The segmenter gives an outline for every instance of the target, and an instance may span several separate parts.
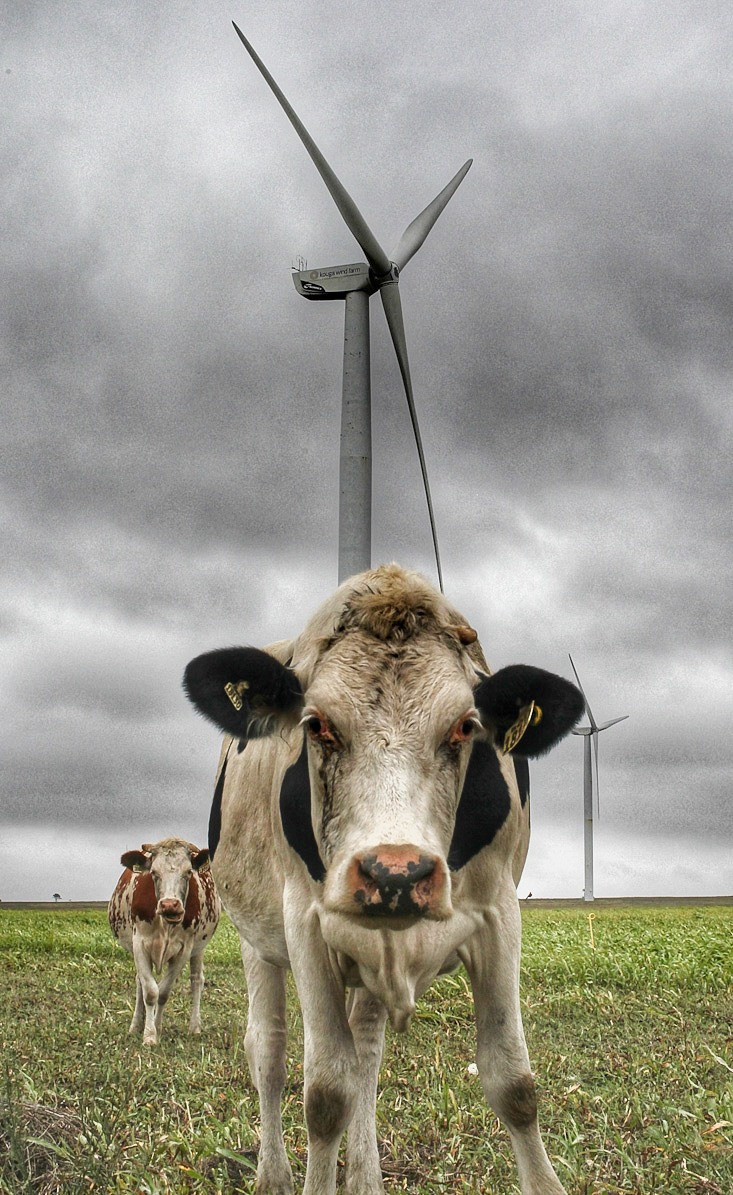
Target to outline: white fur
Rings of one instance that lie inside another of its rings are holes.
[[[520,919],[515,887],[528,846],[528,810],[521,807],[511,760],[500,761],[512,801],[508,818],[492,842],[449,878],[449,914],[442,920],[423,920],[400,930],[340,911],[339,895],[348,864],[356,852],[383,843],[410,843],[445,862],[469,751],[462,752],[457,770],[441,747],[455,722],[471,713],[477,669],[487,671],[480,647],[450,632],[466,621],[418,575],[390,567],[349,580],[315,613],[299,639],[268,649],[283,662],[291,660],[304,692],[304,716],[325,717],[346,747],[339,756],[338,782],[324,810],[323,757],[317,742],[309,747],[313,829],[328,873],[325,885],[314,883],[303,861],[285,842],[279,812],[279,795],[284,771],[299,757],[303,729],[283,726],[280,733],[228,754],[220,842],[212,864],[223,902],[241,935],[250,1009],[246,1046],[252,1077],[260,1093],[262,1132],[256,1192],[289,1195],[294,1188],[282,1141],[280,1098],[285,1079],[285,974],[291,966],[302,1006],[305,1034],[305,1097],[310,1149],[304,1195],[333,1195],[336,1188],[336,1159],[343,1131],[348,1127],[346,1190],[352,1195],[384,1195],[374,1124],[377,1081],[387,1015],[398,1030],[407,1029],[417,1000],[437,975],[464,963],[473,985],[477,1021],[479,1073],[488,1100],[511,1121],[513,1103],[506,1095],[531,1076],[519,1009]],[[390,673],[386,643],[353,623],[342,627],[343,612],[352,599],[383,587],[427,608],[439,631],[413,635],[398,674]],[[547,1158],[535,1119],[509,1125],[523,1195],[562,1195],[563,1190]],[[373,701],[377,676],[384,699]]]

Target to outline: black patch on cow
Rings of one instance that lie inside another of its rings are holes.
[[[503,1089],[498,1098],[496,1105],[496,1110],[504,1122],[513,1129],[525,1129],[532,1125],[537,1119],[537,1101],[534,1082],[531,1073],[522,1076],[513,1083]]]
[[[460,799],[450,848],[447,859],[448,867],[454,871],[460,870],[470,859],[491,842],[508,817],[511,806],[510,792],[501,770],[496,751],[491,743],[478,739],[473,745]]]
[[[521,756],[513,755],[513,760],[522,809],[524,807],[529,797],[530,789],[530,782],[529,765],[527,759]]]
[[[576,725],[585,708],[583,696],[571,682],[546,670],[524,665],[512,665],[484,678],[474,691],[474,699],[484,724],[492,729],[497,745],[501,748],[506,733],[516,721],[521,708],[534,701],[541,711],[541,716],[536,725],[530,725],[513,751],[513,755],[536,757],[550,750]]]
[[[208,839],[209,861],[213,860],[220,836],[221,826],[221,805],[227,765],[227,759],[225,758],[217,782],[210,812],[208,827]]]
[[[302,689],[296,674],[269,654],[256,648],[236,647],[219,649],[198,656],[187,665],[182,684],[187,696],[201,714],[234,739],[244,740],[270,733],[278,715],[295,713],[302,703]],[[228,693],[227,686],[240,708],[236,707]]]
[[[284,835],[289,845],[304,861],[312,878],[318,882],[323,882],[327,874],[318,849],[311,821],[311,797],[308,764],[307,746],[304,738],[302,750],[297,761],[286,770],[280,791],[280,812]]]
[[[348,1122],[351,1109],[350,1104],[343,1090],[337,1087],[323,1087],[316,1085],[310,1085],[305,1096],[305,1111],[308,1134],[316,1140],[329,1142],[343,1133]]]

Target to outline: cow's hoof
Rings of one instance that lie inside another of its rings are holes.
[[[280,1182],[274,1181],[269,1178],[257,1179],[255,1187],[255,1195],[293,1195],[294,1189],[292,1178],[283,1176]]]
[[[263,1165],[261,1160],[258,1168],[255,1189],[255,1195],[293,1195],[294,1190],[292,1174],[287,1158],[283,1157],[280,1161],[272,1159]]]
[[[243,1181],[251,1178],[252,1168],[257,1153],[253,1150],[243,1153],[241,1161],[234,1157],[224,1157],[218,1153],[199,1160],[198,1166],[202,1174],[209,1178],[215,1178],[223,1169],[229,1182],[238,1184]],[[285,1182],[280,1182],[270,1170],[264,1180],[258,1176],[255,1187],[256,1195],[293,1195],[292,1179],[288,1171]]]
[[[351,1164],[347,1166],[345,1185],[346,1195],[384,1195],[385,1189],[380,1165],[370,1166],[366,1163],[362,1169]]]

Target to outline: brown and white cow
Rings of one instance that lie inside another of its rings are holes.
[[[188,961],[190,970],[192,1006],[189,1032],[201,1033],[200,1001],[204,983],[203,954],[216,929],[220,914],[220,902],[209,864],[209,852],[178,838],[165,838],[155,844],[143,844],[141,850],[131,850],[121,856],[124,871],[109,902],[108,915],[112,931],[121,944],[134,958],[136,969],[136,1002],[129,1033],[143,1032],[143,1044],[155,1045],[161,1032],[162,1011],[179,976]],[[160,975],[168,967],[158,985],[153,971]]]
[[[477,1024],[477,1063],[485,1095],[507,1127],[514,1147],[523,1195],[559,1195],[562,1191],[539,1136],[534,1085],[521,1023],[518,986],[521,925],[515,885],[526,855],[529,827],[527,756],[541,755],[570,730],[583,712],[583,696],[566,679],[521,664],[490,674],[473,630],[432,586],[416,574],[391,565],[350,578],[318,609],[297,639],[267,648],[226,648],[197,657],[187,668],[183,684],[192,703],[226,733],[209,825],[212,864],[224,905],[239,931],[249,993],[249,1019],[245,1046],[261,1109],[261,1141],[256,1192],[285,1195],[294,1189],[282,1137],[280,1102],[286,1075],[285,977],[292,967],[301,1003],[305,1030],[305,1111],[309,1141],[305,1195],[333,1195],[339,1142],[347,1126],[346,1190],[354,1195],[378,1195],[383,1189],[375,1126],[375,1103],[386,1016],[397,1030],[407,1029],[418,998],[438,975],[464,963],[473,987]]]

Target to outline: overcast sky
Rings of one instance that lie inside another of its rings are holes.
[[[291,637],[336,583],[338,451],[343,305],[307,303],[295,293],[289,268],[299,254],[315,267],[363,258],[304,150],[230,26],[234,18],[254,44],[389,253],[406,226],[471,155],[475,165],[402,278],[401,296],[448,595],[478,630],[490,665],[530,662],[569,675],[571,651],[597,720],[631,715],[600,737],[601,820],[596,829],[596,895],[731,893],[733,758],[731,348],[733,342],[731,20],[729,0],[579,0],[412,2],[149,0],[2,3],[1,353],[3,378],[2,495],[0,890],[1,899],[108,898],[120,871],[120,852],[170,833],[204,844],[218,750],[217,733],[186,704],[179,682],[187,660],[210,647]],[[377,299],[372,320],[374,431],[374,563],[395,559],[434,577],[429,530],[404,394]],[[519,895],[582,894],[582,741],[574,736],[533,768],[533,843]]]

